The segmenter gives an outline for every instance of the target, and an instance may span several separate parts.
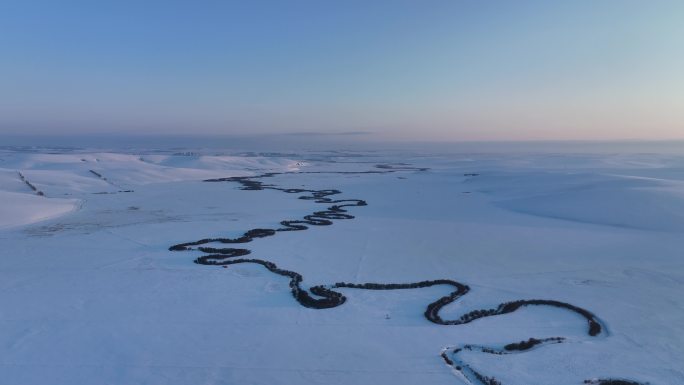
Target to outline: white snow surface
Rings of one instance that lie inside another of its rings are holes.
[[[373,152],[253,156],[146,153],[47,152],[6,150],[0,153],[0,385],[140,384],[467,384],[438,356],[443,347],[473,344],[497,347],[529,338],[566,337],[568,342],[506,356],[467,353],[461,357],[474,367],[508,385],[577,384],[596,378],[621,378],[657,385],[684,384],[684,156],[651,154],[466,154],[434,155]],[[335,198],[364,198],[369,206],[348,208],[354,219],[336,220],[332,226],[311,226],[307,231],[285,232],[238,246],[252,250],[251,258],[265,259],[304,275],[303,287],[340,282],[402,283],[445,278],[468,284],[472,291],[443,310],[442,318],[455,318],[464,313],[519,299],[555,299],[593,311],[608,331],[595,338],[586,335],[586,322],[574,313],[550,307],[534,307],[457,326],[434,325],[422,316],[426,306],[451,290],[442,286],[412,290],[377,291],[340,289],[348,298],[342,306],[323,310],[304,308],[293,299],[286,279],[256,265],[206,266],[192,263],[201,252],[167,250],[174,244],[212,237],[237,237],[252,228],[278,228],[280,220],[297,219],[328,206],[278,191],[244,191],[234,182],[206,183],[203,179],[262,174],[268,172],[287,173],[262,180],[282,187],[342,190]],[[381,174],[327,173],[331,171],[379,171],[378,163],[430,168]],[[39,196],[20,179],[19,173],[45,195]]]

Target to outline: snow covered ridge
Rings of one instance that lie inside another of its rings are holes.
[[[80,201],[76,199],[46,198],[28,193],[20,193],[5,191],[0,191],[0,229],[29,224],[50,219],[56,218],[74,211],[80,207]]]
[[[191,153],[181,153],[174,155],[139,155],[108,153],[61,153],[55,154],[36,152],[4,152],[0,166],[0,228],[7,228],[55,218],[79,209],[89,194],[112,194],[133,192],[136,186],[148,184],[200,180],[212,177],[223,177],[227,175],[248,175],[257,171],[289,171],[298,170],[304,162],[278,158],[198,155]],[[35,195],[46,199],[39,199]]]

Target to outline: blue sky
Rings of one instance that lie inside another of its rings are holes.
[[[680,1],[321,1],[68,1],[0,0],[0,133],[60,134],[99,133],[191,134],[331,133],[368,132],[375,138],[410,140],[648,139],[684,138],[684,2]]]

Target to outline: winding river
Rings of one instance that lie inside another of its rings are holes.
[[[370,290],[405,290],[439,285],[448,286],[452,289],[451,293],[427,304],[424,315],[427,320],[437,325],[461,325],[485,318],[514,312],[527,306],[550,306],[576,313],[586,321],[586,331],[589,338],[605,334],[605,328],[592,312],[568,303],[549,299],[523,299],[502,303],[494,308],[471,311],[453,319],[444,319],[439,314],[443,307],[456,301],[470,291],[470,287],[466,284],[449,279],[439,279],[409,283],[351,283],[341,282],[311,287],[307,290],[301,287],[303,276],[297,272],[280,268],[274,263],[263,259],[243,258],[251,253],[249,249],[241,247],[207,247],[211,243],[230,245],[248,243],[260,238],[269,237],[284,232],[305,230],[310,226],[331,226],[334,220],[353,219],[348,208],[366,206],[366,201],[359,199],[333,199],[342,192],[335,189],[317,190],[294,188],[285,188],[263,182],[273,176],[284,174],[380,174],[407,171],[421,172],[428,169],[404,166],[378,165],[376,170],[368,171],[265,173],[257,176],[210,179],[204,182],[227,182],[238,183],[242,190],[275,190],[290,194],[299,194],[298,198],[328,205],[324,210],[317,211],[295,220],[282,220],[278,229],[258,228],[249,230],[237,238],[206,238],[174,245],[168,248],[172,251],[196,250],[205,253],[193,261],[198,264],[224,266],[247,263],[261,265],[272,273],[287,277],[293,297],[300,304],[308,308],[321,309],[333,308],[344,304],[348,298],[334,289],[347,288]],[[552,344],[559,344],[568,341],[563,337],[537,339],[532,337],[525,341],[515,342],[499,347],[475,345],[465,345],[443,348],[440,355],[443,361],[465,381],[473,385],[503,385],[499,380],[473,368],[460,358],[460,353],[464,351],[498,355],[517,354]],[[607,379],[585,380],[584,384],[607,385],[644,385],[630,380],[605,378]]]

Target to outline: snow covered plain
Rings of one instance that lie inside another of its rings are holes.
[[[0,152],[0,384],[482,384],[473,371],[510,385],[582,384],[585,380],[618,379],[661,385],[684,384],[684,156],[647,154],[529,154],[407,155],[339,152],[257,156],[151,152],[109,153],[7,149]],[[439,325],[425,318],[426,306],[455,290],[446,284],[415,289],[373,290],[330,286],[336,283],[413,283],[446,278],[468,286],[470,290],[439,311],[442,320],[457,320],[462,314],[512,301],[537,299],[559,301],[590,311],[602,328],[595,336],[589,335],[587,321],[579,312],[553,306],[526,306],[506,314],[484,316],[460,325]],[[302,275],[301,289],[324,284],[347,299],[324,310],[302,306],[294,299],[288,277],[275,274],[259,264],[203,265],[192,261],[218,251],[199,247],[248,249],[250,255],[215,255],[217,263],[255,258]],[[340,189],[340,194],[320,196],[333,200],[360,199],[339,211],[309,218],[334,217],[332,226],[309,225],[306,231],[279,231],[247,243],[225,243],[252,229],[281,229],[283,220],[298,220],[336,204],[298,198],[328,189]],[[564,338],[505,355],[485,353],[531,338]],[[251,182],[304,191],[242,189]],[[256,176],[276,172],[271,177],[202,182],[206,179]],[[223,237],[224,242],[197,241]]]

